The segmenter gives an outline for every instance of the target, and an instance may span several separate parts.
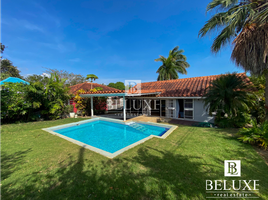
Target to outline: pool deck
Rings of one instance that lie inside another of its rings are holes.
[[[113,158],[126,151],[152,138],[155,138],[164,139],[170,135],[177,127],[177,126],[166,124],[157,124],[153,122],[135,121],[133,119],[126,121],[128,122],[124,122],[121,120],[108,118],[100,117],[94,117],[91,119],[89,119],[78,122],[61,125],[42,129],[43,130],[57,136],[76,144],[83,147],[95,152],[112,159]],[[161,136],[159,136],[151,135],[130,145],[123,148],[113,153],[108,152],[90,145],[84,143],[71,138],[55,132],[55,130],[79,125],[80,124],[87,123],[96,120],[101,120],[113,122],[115,123],[126,124],[126,125],[131,122],[135,122],[142,123],[150,125],[158,126],[162,127],[169,128],[169,129],[166,133]]]
[[[157,116],[147,116],[143,115],[139,116],[131,116],[127,115],[127,117],[125,118],[127,118],[126,122],[132,121],[136,121],[149,122],[158,123],[159,119],[161,122],[161,120],[165,120],[167,122],[171,120],[172,119],[168,119]],[[97,115],[93,117],[101,117],[113,119],[123,120],[122,116],[120,115],[110,114],[107,114],[103,115]]]

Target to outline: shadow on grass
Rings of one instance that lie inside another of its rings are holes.
[[[13,188],[3,184],[2,191],[2,198],[5,199],[171,199],[194,198],[205,198],[205,181],[208,177],[212,177],[212,173],[203,169],[203,164],[198,161],[202,159],[198,157],[188,157],[174,154],[171,152],[158,150],[150,148],[139,148],[137,156],[129,158],[119,158],[103,161],[97,164],[83,159],[85,148],[80,148],[78,159],[70,158],[69,162],[65,164],[59,164],[58,169],[51,173],[43,173],[36,172],[21,178],[24,184],[21,188],[22,181],[13,181]]]
[[[209,164],[204,164],[201,157],[197,157],[185,156],[168,151],[156,149],[148,147],[144,147],[139,149],[136,156],[127,158],[116,158],[112,160],[107,160],[95,163],[84,158],[85,148],[80,148],[77,159],[70,157],[69,161],[65,163],[59,163],[57,168],[53,172],[43,173],[36,172],[20,178],[24,181],[13,181],[13,188],[3,184],[2,191],[2,198],[5,199],[106,199],[202,199],[206,199],[205,182],[207,179],[214,180],[222,177],[223,171],[216,166]],[[243,166],[243,170],[250,174],[256,170],[256,166],[249,166]],[[4,166],[10,162],[5,162],[3,168],[8,166]],[[232,155],[239,154],[239,150]],[[261,170],[258,175],[265,172]],[[221,175],[217,172],[222,171]],[[250,178],[249,174],[246,178]]]
[[[19,151],[13,154],[9,154],[9,155],[3,151],[1,153],[1,180],[3,180],[7,178],[14,172],[20,169],[21,165],[22,164],[24,163],[24,159],[26,156],[26,154],[32,151],[32,149],[28,149],[24,151]]]

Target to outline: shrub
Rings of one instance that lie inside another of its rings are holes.
[[[211,82],[211,84],[206,90],[204,97],[204,106],[208,109],[210,116],[214,112],[220,112],[226,114],[231,117],[236,117],[239,113],[244,112],[248,112],[251,105],[256,103],[249,98],[255,95],[250,92],[246,77],[240,76],[235,73],[232,74],[228,74],[220,76],[218,78]]]
[[[6,122],[13,122],[19,120],[26,120],[28,117],[27,113],[28,113],[32,106],[31,100],[27,98],[27,94],[28,88],[29,86],[22,83],[5,83],[2,87],[1,96],[1,119],[3,119],[5,123]]]
[[[60,79],[60,77],[55,73],[50,75],[50,77],[47,84],[44,88],[44,97],[43,101],[45,109],[44,111],[43,109],[43,114],[46,114],[49,118],[50,119],[56,119],[60,118],[64,111],[66,104],[66,103],[71,97],[71,95],[67,92],[69,92],[69,88],[64,85],[64,84],[66,80],[64,79]]]
[[[215,120],[215,124],[220,127],[223,128],[239,128],[243,127],[247,124],[250,124],[251,122],[251,115],[245,112],[238,113],[236,116],[230,117],[228,117],[216,116]]]
[[[74,98],[74,102],[76,102],[75,108],[76,107],[77,109],[79,114],[83,115],[87,112],[84,110],[86,110],[88,98],[84,98],[80,96],[80,94],[86,92],[82,89],[80,90],[78,90]]]
[[[255,118],[252,122],[252,127],[250,128],[243,128],[237,133],[242,136],[238,138],[240,140],[244,142],[253,144],[257,144],[267,149],[268,145],[268,121],[265,121],[265,122],[261,124],[257,124],[257,122]]]
[[[18,121],[24,121],[37,120],[43,117],[47,119],[55,119],[60,118],[62,114],[64,114],[66,107],[66,102],[70,99],[69,88],[64,86],[64,80],[60,80],[55,74],[51,74],[51,77],[47,81],[45,85],[41,82],[35,82],[27,85],[20,83],[6,83],[2,86],[1,97],[1,118],[4,123],[8,123]]]
[[[229,120],[233,121],[233,127],[238,128],[244,127],[245,125],[250,124],[252,120],[251,121],[251,116],[250,114],[245,112],[243,112],[239,113],[236,117],[234,117]]]

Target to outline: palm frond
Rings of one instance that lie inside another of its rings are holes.
[[[208,5],[206,11],[207,9],[207,13],[208,12],[216,8],[221,9],[221,10],[228,9],[238,3],[238,0],[215,0],[211,2]]]

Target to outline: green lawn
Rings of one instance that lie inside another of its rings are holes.
[[[154,138],[133,148],[113,159],[107,158],[63,139],[41,130],[43,128],[83,120],[81,119],[65,119],[61,120],[7,125],[2,126],[1,142],[2,192],[2,199],[105,199],[206,199],[206,188],[205,184],[207,179],[230,180],[235,179],[224,177],[224,160],[242,160],[242,179],[248,180],[259,179],[259,199],[268,199],[268,167],[252,146],[240,143],[231,134],[237,130],[228,130],[181,126],[165,139]]]

